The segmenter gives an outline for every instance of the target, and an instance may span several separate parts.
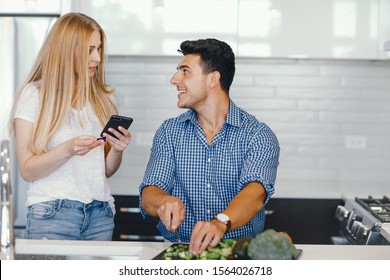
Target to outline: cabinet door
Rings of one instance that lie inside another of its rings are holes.
[[[252,55],[254,51],[256,56],[285,57],[314,58],[344,58],[365,59],[378,57],[378,40],[379,0],[357,0],[353,1],[327,0],[261,1],[251,0],[253,1],[240,1],[241,7],[239,17],[239,43],[238,54],[242,56]]]
[[[139,204],[139,200],[138,196],[122,195],[114,195],[116,212],[114,220],[115,222],[115,227],[113,235],[113,241],[162,241],[164,240],[160,233],[156,227],[158,219],[153,217],[148,217],[144,219],[141,214],[138,206]]]
[[[271,228],[277,231],[287,232],[292,238],[295,244],[332,244],[332,236],[339,236],[339,223],[335,216],[336,209],[338,205],[342,205],[345,203],[341,200],[335,199],[299,199],[277,198],[271,198],[271,199],[266,207],[267,213],[266,217],[265,228]]]
[[[109,44],[108,52],[112,55],[177,55],[176,51],[182,40],[213,37],[229,42],[237,56],[246,57],[276,57],[370,59],[383,58],[383,38],[390,20],[386,10],[389,5],[389,0],[275,0],[198,0],[188,13],[188,2],[180,0],[162,0],[158,1],[148,0],[110,0],[105,1],[83,1],[79,9],[95,18],[106,31]],[[179,17],[185,13],[185,21]]]
[[[384,45],[384,51],[390,51],[390,40],[389,40],[385,42]]]

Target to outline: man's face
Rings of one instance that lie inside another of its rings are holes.
[[[190,54],[184,56],[180,62],[177,67],[177,72],[172,76],[171,80],[171,84],[175,85],[178,91],[178,102],[177,104],[179,108],[195,109],[203,104],[207,97],[207,75],[203,73],[203,70],[200,64],[200,56],[196,54]]]

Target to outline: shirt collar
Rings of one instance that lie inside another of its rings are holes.
[[[233,126],[239,127],[241,122],[240,110],[230,98],[230,103],[227,116],[226,123]],[[194,124],[198,123],[196,110],[191,109],[190,110],[182,114],[179,118],[179,122],[184,122],[188,120],[189,121]]]

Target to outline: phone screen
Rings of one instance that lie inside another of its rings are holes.
[[[122,116],[116,115],[112,115],[110,119],[107,123],[100,135],[102,137],[97,140],[104,138],[102,133],[106,133],[118,139],[114,134],[108,131],[109,128],[112,128],[116,130],[121,133],[118,129],[119,126],[123,127],[126,129],[128,129],[132,123],[133,121],[133,119],[129,117]],[[104,141],[106,140],[104,139],[103,139]]]

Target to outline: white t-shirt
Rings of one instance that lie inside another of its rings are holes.
[[[29,183],[29,189],[27,195],[27,205],[59,199],[66,199],[79,201],[86,204],[96,200],[109,202],[114,213],[114,199],[111,194],[107,178],[105,174],[105,169],[104,148],[101,146],[92,150],[83,156],[75,155],[57,169],[47,176]],[[63,123],[55,133],[49,140],[48,145],[49,150],[53,149],[67,140],[80,135],[92,135],[98,137],[102,129],[102,127],[92,107],[88,104],[79,114],[76,110],[72,109],[69,118],[65,118]],[[39,94],[38,83],[30,83],[22,91],[15,113],[14,118],[19,118],[34,123],[38,117],[39,103]],[[82,126],[81,127],[78,114],[80,117]]]

